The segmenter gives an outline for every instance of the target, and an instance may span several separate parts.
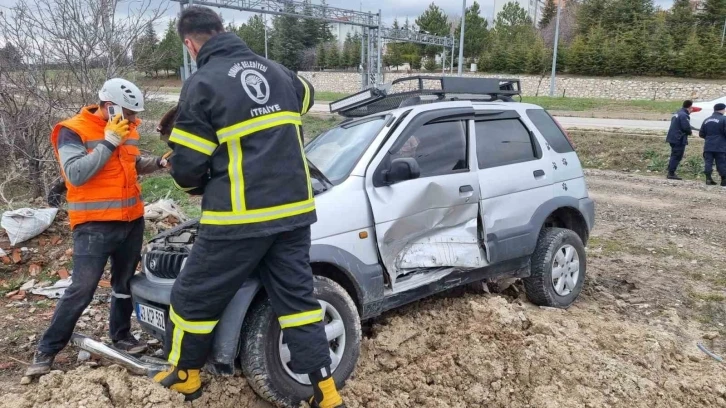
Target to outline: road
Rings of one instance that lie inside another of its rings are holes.
[[[649,130],[667,130],[669,126],[669,121],[663,121],[636,120],[614,119],[595,118],[575,117],[561,117],[557,116],[556,118],[561,125],[565,128],[576,128],[591,129],[614,128],[638,129]],[[329,113],[329,109],[328,102],[317,102],[310,111],[312,113],[322,114]],[[174,103],[178,101],[179,95],[175,94],[158,94],[152,98],[170,103]]]

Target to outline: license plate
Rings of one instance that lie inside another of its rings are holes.
[[[166,322],[165,313],[163,310],[142,304],[137,304],[137,319],[141,322],[148,324],[162,331],[165,331],[165,324]]]

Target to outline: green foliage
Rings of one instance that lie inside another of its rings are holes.
[[[133,60],[138,70],[143,72],[149,75],[161,69],[161,65],[163,62],[159,60],[157,52],[158,40],[153,25],[149,24],[146,29],[144,35],[139,38],[132,48],[132,54]]]
[[[273,25],[274,29],[275,41],[273,42],[272,55],[273,59],[284,66],[293,71],[298,71],[302,62],[303,38],[303,29],[298,18],[287,16],[279,16],[274,19]],[[291,4],[286,7],[293,9],[295,7]]]
[[[261,56],[265,56],[265,24],[263,18],[259,15],[255,15],[249,18],[248,22],[243,24],[235,30],[237,34],[248,46],[252,51]]]
[[[539,27],[542,28],[547,27],[551,21],[555,20],[557,11],[557,5],[554,0],[547,0],[545,4],[539,24]]]
[[[475,1],[466,11],[464,45],[464,58],[472,58],[481,55],[488,41],[489,36],[488,21],[481,16],[481,11],[479,3]],[[461,28],[459,24],[455,31],[455,39],[460,38]]]
[[[698,17],[700,25],[709,29],[722,29],[725,21],[726,21],[726,0],[704,0],[704,9],[702,13],[699,13]]]
[[[434,58],[426,58],[424,66],[424,69],[430,72],[436,71],[437,67],[437,66],[436,62]]]
[[[450,27],[446,13],[440,8],[432,2],[422,15],[417,18],[415,22],[419,29],[433,35],[445,36],[450,34]],[[433,57],[440,51],[440,47],[428,46],[424,48],[424,55],[428,57]]]
[[[329,68],[337,69],[341,67],[341,57],[339,48],[337,42],[333,42],[328,44],[328,64]]]
[[[179,75],[180,70],[183,65],[183,44],[176,30],[176,20],[171,20],[169,24],[162,40],[159,44],[157,50],[158,63],[159,70],[172,71]]]
[[[675,0],[673,5],[666,16],[666,22],[668,31],[672,36],[675,48],[679,50],[683,48],[688,38],[688,35],[692,30],[695,25],[696,18],[691,7],[690,0]]]

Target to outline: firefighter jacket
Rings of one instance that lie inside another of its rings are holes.
[[[705,139],[704,152],[711,152],[726,153],[726,116],[719,112],[714,112],[713,115],[706,119],[701,126],[699,134],[700,137]]]
[[[134,221],[144,216],[144,207],[140,187],[137,181],[137,167],[140,154],[138,145],[139,135],[136,128],[141,121],[131,124],[130,133],[123,145],[116,147],[105,141],[104,131],[107,122],[95,114],[97,106],[84,107],[75,117],[56,124],[50,136],[56,157],[60,163],[67,190],[68,212],[72,228],[89,221]],[[63,160],[59,150],[76,148],[85,149],[77,158],[92,156],[89,161],[90,166],[80,183],[77,174],[67,174],[68,160]]]
[[[192,194],[203,194],[199,235],[209,239],[240,239],[270,235],[310,225],[316,221],[313,193],[303,145],[301,116],[313,105],[313,88],[309,83],[281,65],[263,58],[252,52],[242,40],[232,33],[224,33],[215,36],[202,46],[196,61],[198,69],[185,83],[180,96],[178,112],[169,142],[174,151],[171,161],[171,173],[178,187]]]

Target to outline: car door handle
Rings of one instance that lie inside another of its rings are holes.
[[[474,191],[472,186],[470,185],[460,186],[459,191],[461,193],[467,193],[472,192]]]
[[[537,179],[541,178],[545,176],[545,172],[542,170],[536,170],[533,172],[535,179]]]

